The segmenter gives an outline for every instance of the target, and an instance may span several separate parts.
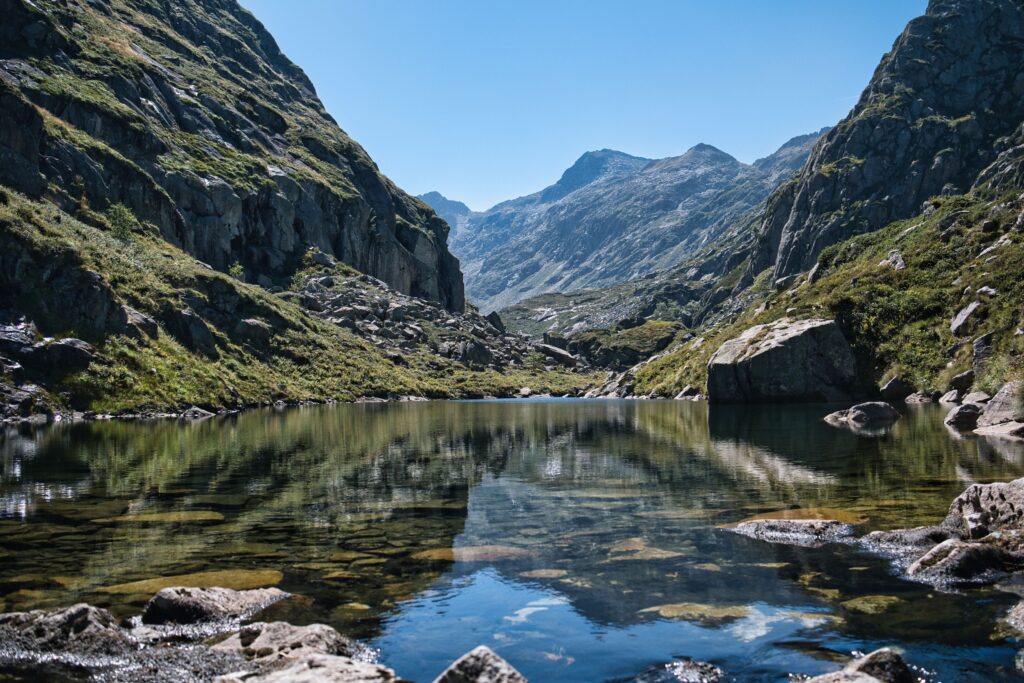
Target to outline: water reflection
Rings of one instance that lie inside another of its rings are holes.
[[[837,509],[865,520],[864,530],[935,522],[967,482],[1011,479],[1024,472],[1024,453],[1018,444],[954,437],[943,426],[939,409],[912,409],[885,435],[868,437],[830,427],[820,420],[830,407],[745,408],[676,402],[578,401],[551,400],[342,406],[254,412],[196,423],[106,423],[11,429],[0,436],[0,607],[10,610],[90,600],[124,615],[136,612],[149,593],[132,582],[215,571],[222,582],[273,582],[308,599],[280,606],[275,616],[298,622],[322,621],[381,646],[386,661],[414,680],[430,680],[453,657],[482,642],[494,647],[534,680],[624,680],[677,655],[715,661],[744,680],[777,680],[787,672],[825,672],[834,653],[894,642],[949,679],[984,680],[1012,675],[1013,647],[991,640],[992,626],[1009,599],[996,594],[939,595],[891,576],[884,562],[843,546],[812,549],[773,546],[725,532],[719,526],[759,512],[796,506]]]

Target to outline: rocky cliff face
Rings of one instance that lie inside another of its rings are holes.
[[[853,111],[818,143],[796,181],[780,187],[769,199],[747,275],[752,276],[770,267],[776,279],[810,269],[823,247],[919,213],[924,201],[937,195],[965,193],[1005,147],[1006,137],[1018,130],[1024,105],[1024,7],[1015,0],[931,0],[925,15],[912,21],[885,56]]]
[[[487,212],[469,218],[469,226],[451,245],[463,262],[469,295],[485,309],[498,308],[538,294],[612,285],[668,268],[707,245],[801,166],[818,134],[793,139],[771,156],[748,165],[711,146],[699,144],[681,156],[651,161],[608,150],[584,154],[554,185],[532,195],[500,204]]]
[[[400,292],[437,301],[455,312],[465,305],[458,261],[447,251],[447,226],[426,205],[402,192],[381,174],[362,148],[343,132],[324,109],[306,75],[283,55],[265,28],[233,0],[135,1],[0,0],[0,184],[82,216],[121,202],[169,242],[222,271],[238,263],[248,280],[270,285],[286,281],[312,247],[383,280]]]

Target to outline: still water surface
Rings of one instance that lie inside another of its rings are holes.
[[[339,406],[253,412],[196,423],[95,423],[0,432],[0,611],[91,602],[128,617],[162,584],[277,585],[302,597],[273,607],[265,618],[327,623],[380,649],[381,660],[414,681],[430,681],[453,659],[480,643],[492,647],[533,681],[672,681],[665,665],[688,657],[713,662],[738,681],[787,681],[787,673],[822,674],[851,652],[893,644],[937,681],[1013,680],[1017,642],[996,633],[997,618],[1017,599],[989,589],[954,595],[899,579],[885,561],[845,544],[812,549],[773,545],[735,535],[721,526],[758,514],[789,509],[859,521],[863,531],[936,523],[966,484],[1024,477],[1024,448],[1004,442],[954,438],[943,426],[939,407],[910,410],[889,434],[867,438],[822,423],[827,406],[727,407],[668,401],[530,400]]]

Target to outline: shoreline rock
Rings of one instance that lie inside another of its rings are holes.
[[[878,401],[857,404],[848,409],[837,411],[827,415],[824,419],[828,424],[838,427],[846,427],[856,432],[865,432],[872,433],[876,430],[887,427],[900,418],[899,412],[888,403]]]

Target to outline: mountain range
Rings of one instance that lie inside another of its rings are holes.
[[[620,283],[668,268],[712,241],[802,166],[820,132],[791,139],[770,156],[746,165],[711,145],[698,144],[681,156],[652,160],[608,149],[584,153],[555,184],[533,194],[501,203],[484,212],[473,212],[435,192],[419,196],[452,224],[457,226],[449,245],[462,264],[468,296],[483,310],[498,309],[534,295],[551,292],[565,292]]]

